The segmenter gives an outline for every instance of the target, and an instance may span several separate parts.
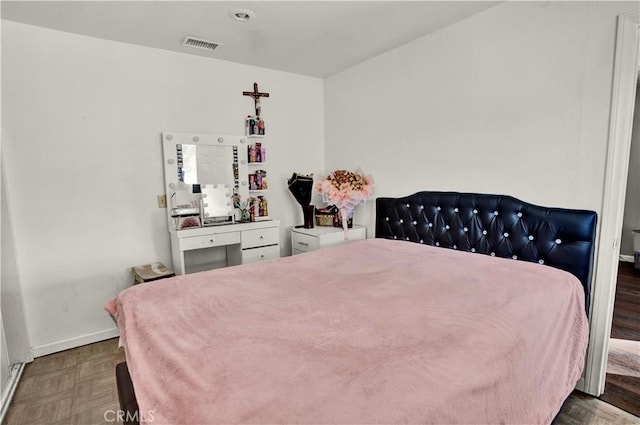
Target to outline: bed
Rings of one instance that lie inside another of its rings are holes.
[[[116,318],[127,361],[117,368],[120,403],[131,423],[336,423],[550,423],[581,376],[588,339],[587,318],[597,214],[590,211],[539,207],[508,196],[449,192],[421,192],[402,198],[376,199],[376,238],[271,261],[176,277],[127,289],[108,302],[106,309]]]

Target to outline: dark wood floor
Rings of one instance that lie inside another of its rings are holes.
[[[634,268],[633,263],[621,262],[619,268],[614,311],[611,338],[640,341],[640,272]]]
[[[620,262],[612,326],[611,338],[635,341],[640,341],[640,271],[634,269],[633,263]],[[599,398],[639,417],[640,415],[640,376],[628,376],[617,374],[607,373],[605,389],[605,393]],[[637,356],[635,358],[635,368],[638,369]]]

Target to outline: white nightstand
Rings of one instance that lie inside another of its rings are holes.
[[[294,255],[327,247],[337,245],[354,241],[366,239],[366,227],[354,224],[352,228],[348,229],[347,240],[344,236],[344,231],[342,227],[338,228],[333,227],[317,226],[311,229],[299,228],[291,228],[292,255]]]

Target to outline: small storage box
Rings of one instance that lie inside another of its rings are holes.
[[[322,213],[316,213],[315,217],[316,219],[316,225],[319,226],[323,226],[332,227],[334,222],[335,214],[331,213],[332,214]]]
[[[333,227],[336,219],[336,214],[338,211],[335,206],[332,205],[325,208],[316,208],[315,213],[316,225],[320,226]]]
[[[342,227],[342,221],[340,211],[333,204],[327,207],[322,209],[316,209],[316,214],[315,214],[317,226],[338,227]],[[353,222],[352,217],[349,217],[348,222],[348,228],[353,228]]]
[[[132,271],[134,278],[134,284],[153,281],[161,279],[175,276],[175,273],[170,269],[169,269],[163,264],[159,262],[155,263],[132,267]]]

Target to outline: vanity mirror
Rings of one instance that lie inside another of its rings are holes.
[[[201,205],[203,221],[203,226],[233,223],[234,217],[234,209],[232,201],[232,191],[228,184],[204,184],[201,188],[202,196]]]
[[[194,207],[200,213],[202,226],[229,224],[234,222],[233,195],[240,195],[241,199],[247,199],[249,194],[246,177],[248,173],[247,162],[247,141],[245,136],[179,133],[163,133],[163,145],[165,176],[168,204],[168,211],[170,227],[182,229],[174,226],[184,214],[194,215]]]
[[[234,182],[234,166],[237,166],[237,158],[238,146],[226,146],[199,144],[175,144],[177,163],[177,176],[178,180],[187,184],[204,184],[208,182],[217,184],[220,183],[226,184]]]

